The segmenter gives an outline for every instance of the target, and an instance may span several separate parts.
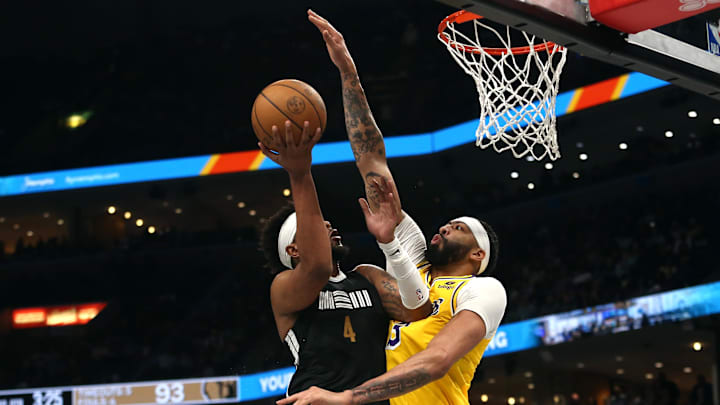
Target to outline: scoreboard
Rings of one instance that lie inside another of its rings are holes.
[[[217,378],[133,383],[33,389],[24,390],[0,391],[0,405],[134,405],[175,404],[218,404],[238,402],[238,377],[219,377]]]
[[[117,405],[194,404],[219,404],[234,403],[268,397],[284,395],[294,370],[294,366],[251,375],[172,380],[60,387],[18,389],[14,390],[0,390],[0,405]]]

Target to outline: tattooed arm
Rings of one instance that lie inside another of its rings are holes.
[[[379,293],[383,307],[388,315],[391,319],[406,322],[411,322],[423,319],[429,315],[432,310],[432,305],[429,300],[417,309],[409,309],[404,306],[402,302],[396,279],[381,269],[377,267],[369,265],[360,265],[355,270],[371,282]]]
[[[346,130],[355,157],[356,163],[365,184],[366,195],[372,211],[378,206],[377,196],[371,186],[373,179],[377,180],[381,177],[388,181],[392,180],[392,175],[387,164],[384,141],[381,133],[374,119],[359,79],[356,67],[342,36],[327,20],[309,10],[308,18],[321,32],[325,41],[330,57],[340,72],[342,80],[342,88]],[[394,194],[399,203],[399,197],[396,189]]]
[[[475,313],[467,310],[463,310],[454,316],[450,322],[435,336],[426,349],[414,355],[404,362],[382,375],[370,380],[355,388],[339,393],[334,393],[314,387],[276,402],[280,405],[293,404],[299,405],[310,404],[316,405],[331,404],[361,404],[379,401],[405,394],[443,377],[453,364],[475,347],[482,340],[486,333],[486,328],[483,319]]]

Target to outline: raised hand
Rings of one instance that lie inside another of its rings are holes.
[[[308,121],[304,121],[304,127],[301,135],[299,139],[294,136],[291,122],[289,120],[285,122],[285,136],[280,136],[277,126],[272,126],[272,138],[278,140],[276,147],[277,153],[273,152],[260,142],[258,144],[263,154],[282,167],[290,174],[296,174],[304,172],[309,172],[312,160],[311,151],[316,142],[320,139],[321,129],[317,128],[314,132],[310,130]]]
[[[391,180],[387,181],[384,177],[374,177],[371,182],[372,194],[377,197],[378,207],[373,213],[366,199],[362,198],[358,200],[364,215],[368,231],[375,236],[377,241],[383,243],[390,243],[394,238],[394,231],[396,227],[402,220],[402,212],[399,199],[394,185]]]
[[[342,34],[331,25],[327,20],[320,16],[312,10],[308,10],[308,20],[318,28],[322,35],[327,47],[328,52],[332,61],[340,71],[342,73],[355,72],[356,68],[353,60],[343,38]]]

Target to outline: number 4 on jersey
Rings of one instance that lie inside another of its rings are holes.
[[[356,334],[353,329],[350,319],[349,315],[346,315],[344,325],[344,336],[345,338],[349,338],[352,343],[356,342]]]

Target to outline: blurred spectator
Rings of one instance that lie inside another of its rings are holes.
[[[713,398],[712,385],[707,382],[705,376],[701,374],[697,376],[697,382],[692,389],[690,396],[690,405],[713,405]]]

